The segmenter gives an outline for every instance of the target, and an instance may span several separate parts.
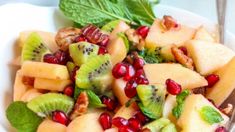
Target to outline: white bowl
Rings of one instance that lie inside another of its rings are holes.
[[[2,106],[0,109],[0,125],[1,123],[0,130],[2,132],[9,131],[13,131],[9,125],[8,121],[6,119],[5,112],[6,108],[12,100],[12,92],[15,75],[16,68],[10,65],[9,64],[12,59],[18,54],[16,48],[15,44],[18,35],[20,31],[27,30],[35,29],[36,30],[40,30],[52,32],[56,32],[58,28],[66,26],[71,25],[71,22],[65,19],[63,15],[56,8],[50,7],[43,7],[35,6],[27,4],[9,4],[0,7],[0,45],[1,43],[0,52],[0,58],[1,62],[0,71],[0,79],[1,81],[0,86],[1,90],[0,95],[0,106]],[[158,17],[160,17],[166,14],[171,15],[177,19],[181,23],[194,27],[198,27],[201,25],[203,25],[212,31],[215,30],[215,23],[212,22],[205,18],[189,12],[187,11],[171,7],[161,5],[155,6],[155,12]],[[235,37],[230,33],[226,31],[226,45],[234,50],[235,50]]]

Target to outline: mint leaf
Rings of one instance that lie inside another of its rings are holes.
[[[183,110],[184,103],[180,103],[182,104],[177,104],[172,110],[172,114],[178,119],[180,116]]]
[[[183,91],[179,94],[176,96],[176,99],[179,104],[184,102],[184,101],[186,98],[190,93],[190,91],[189,90],[185,90]]]
[[[163,62],[163,58],[161,57],[159,53],[159,49],[152,50],[148,49],[143,50],[145,51],[139,52],[140,57],[141,56],[142,56],[146,63],[151,63],[149,64],[155,63],[159,63]]]
[[[172,114],[178,119],[180,116],[183,110],[184,104],[184,102],[186,98],[190,93],[190,91],[189,90],[185,90],[183,91],[179,94],[176,96],[176,100],[177,104],[172,110]]]
[[[218,123],[224,120],[219,112],[214,109],[213,107],[209,106],[205,106],[201,108],[199,112],[202,119],[207,122],[211,125],[215,123]]]
[[[125,46],[127,50],[127,54],[128,53],[130,48],[130,44],[128,39],[126,35],[122,32],[117,34],[117,35],[123,39]]]
[[[36,132],[37,128],[42,121],[43,119],[41,117],[37,116],[37,114],[32,111],[28,108],[27,109],[27,104],[23,102],[19,101],[15,102],[14,102],[9,105],[6,111],[6,114],[7,118],[13,127],[14,127],[20,132]]]

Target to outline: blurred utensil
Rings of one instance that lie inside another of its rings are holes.
[[[224,39],[225,35],[224,36],[225,32],[225,22],[226,10],[227,0],[216,0],[217,10],[217,14],[219,27],[220,43],[224,44],[222,43],[224,43]]]

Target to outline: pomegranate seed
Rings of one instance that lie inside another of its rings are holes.
[[[117,79],[122,77],[126,74],[127,70],[126,66],[122,63],[118,63],[113,67],[112,72],[113,76]]]
[[[116,106],[116,102],[112,99],[106,96],[103,96],[101,97],[102,103],[106,105],[107,110],[111,111],[115,110]]]
[[[111,128],[112,124],[112,119],[110,115],[107,113],[105,112],[101,114],[99,118],[99,121],[101,125],[104,130]]]
[[[137,92],[136,90],[137,84],[134,80],[130,80],[129,83],[128,81],[124,89],[125,95],[130,98],[134,98],[132,97],[136,96]]]
[[[46,54],[45,56],[44,54],[43,61],[44,62],[54,64],[59,64],[59,62],[57,58],[52,54]]]
[[[136,79],[137,78],[141,76],[142,75],[144,75],[144,70],[142,69],[138,69],[135,74]]]
[[[127,126],[122,126],[118,128],[118,132],[135,132],[131,127]]]
[[[208,87],[211,87],[215,85],[220,79],[218,75],[212,74],[210,75],[209,75],[204,79],[206,79],[208,83]]]
[[[128,81],[135,75],[135,71],[133,67],[133,66],[128,64],[127,66],[126,64],[126,69],[127,69],[126,73],[123,79],[126,81]]]
[[[142,113],[141,111],[137,111],[134,116],[134,118],[138,119],[142,124],[143,125],[147,123],[148,121],[149,123],[149,118]]]
[[[100,43],[97,44],[104,47],[106,47],[107,46],[109,41],[109,37],[105,37]]]
[[[134,61],[133,65],[136,70],[141,69],[143,68],[144,64],[145,64],[143,59],[139,58],[135,58],[137,59],[134,59]]]
[[[66,64],[69,59],[69,56],[66,52],[59,50],[55,52],[54,55],[57,59],[59,64],[64,65]]]
[[[112,119],[112,124],[117,127],[126,126],[128,124],[128,120],[124,119],[126,118],[119,117],[115,117],[117,118]]]
[[[87,40],[83,35],[81,35],[79,36],[75,39],[76,44],[78,42],[87,42]]]
[[[220,127],[219,127],[214,131],[217,132],[227,132],[226,128],[222,126]]]
[[[60,123],[64,125],[68,125],[69,121],[69,119],[64,112],[60,111],[55,111],[53,112],[52,113],[52,120],[56,122]]]
[[[185,54],[183,55],[188,55],[188,51],[187,51],[186,47],[182,46],[178,48]]]
[[[149,31],[149,27],[145,26],[139,26],[141,27],[137,28],[136,33],[137,31],[137,35],[138,33],[142,38],[146,38],[146,36],[147,36]]]
[[[76,66],[76,68],[75,66],[70,76],[70,79],[74,82],[76,79],[76,73],[78,69],[79,71],[79,67]]]
[[[26,76],[23,76],[22,78],[22,82],[24,85],[33,86],[34,86],[34,82],[35,78]]]
[[[73,86],[69,86],[65,87],[65,89],[63,91],[64,94],[71,97],[71,95],[72,97],[74,93],[74,89]]]
[[[148,79],[143,76],[139,76],[141,77],[136,78],[136,83],[139,84],[143,84],[148,85],[149,83]]]
[[[139,131],[140,130],[142,126],[140,121],[138,119],[134,118],[130,118],[128,121],[129,126],[136,131]]]
[[[107,49],[103,47],[99,47],[98,55],[99,53],[99,55],[103,55],[107,53],[108,53]]]
[[[180,85],[174,81],[170,79],[167,79],[166,82],[167,89],[168,93],[173,94],[171,95],[176,95],[180,93],[182,89],[181,86],[182,85]]]

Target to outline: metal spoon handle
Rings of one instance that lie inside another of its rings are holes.
[[[216,1],[217,7],[217,14],[218,18],[219,30],[220,39],[220,43],[224,43],[225,26],[225,22],[226,10],[227,0],[218,0]]]

